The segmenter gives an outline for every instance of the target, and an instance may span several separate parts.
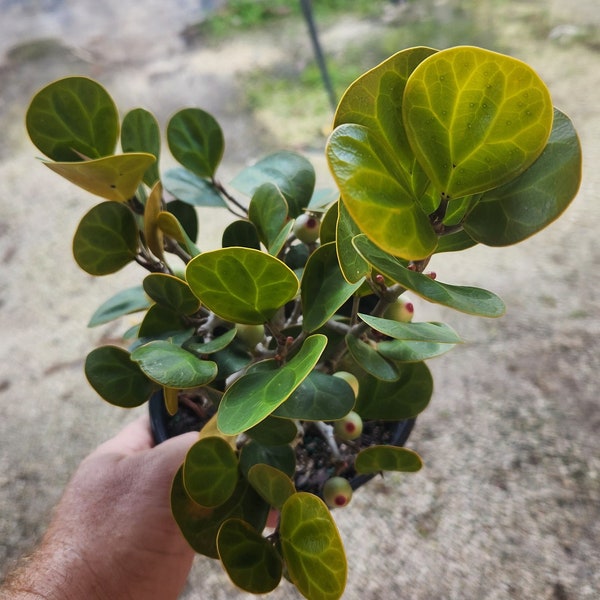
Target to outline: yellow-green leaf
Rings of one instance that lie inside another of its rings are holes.
[[[309,599],[334,600],[340,599],[345,589],[347,574],[347,562],[341,538],[329,510],[323,501],[315,495],[303,491],[291,496],[283,505],[280,524],[280,538],[282,551],[290,578],[304,596]]]
[[[229,247],[200,254],[187,264],[186,278],[192,290],[205,306],[222,318],[232,322],[248,324],[261,324],[270,319],[276,312],[296,295],[300,284],[293,271],[277,258],[255,249],[236,247]]]
[[[286,400],[310,373],[317,363],[327,344],[327,337],[321,334],[316,334],[307,338],[298,352],[288,363],[274,370],[258,371],[250,372],[236,380],[226,391],[219,406],[218,417],[218,427],[224,434],[233,435],[246,431],[264,419]]]
[[[168,414],[172,416],[176,414],[178,409],[178,405],[179,389],[174,388],[164,387],[163,389],[163,393],[165,405]]]
[[[144,225],[146,241],[148,247],[154,255],[161,260],[164,260],[164,251],[163,234],[158,225],[158,217],[161,211],[162,203],[162,185],[158,180],[153,187],[147,200],[144,212]]]
[[[281,509],[286,500],[295,493],[295,487],[291,478],[281,470],[273,466],[265,464],[255,464],[250,469],[248,473],[248,481],[265,500],[272,506],[278,509]]]
[[[355,462],[355,467],[358,473],[374,473],[385,471],[416,472],[422,468],[422,461],[417,453],[406,448],[390,446],[372,446],[361,451],[357,456]]]
[[[184,245],[188,252],[192,257],[197,255],[201,252],[196,245],[188,235],[176,216],[169,212],[165,211],[161,211],[157,216],[156,222],[161,231],[178,242]]]
[[[145,171],[154,163],[155,159],[153,155],[145,153],[128,153],[79,162],[44,162],[46,166],[76,185],[91,193],[113,201],[125,202],[135,196],[138,186],[142,181]]]
[[[406,172],[394,158],[392,149],[377,133],[366,127],[354,124],[342,124],[334,130],[327,144],[327,157],[334,177],[341,192],[343,202],[353,220],[363,233],[378,246],[391,254],[410,260],[424,259],[433,253],[437,244],[437,237],[431,225],[427,214],[423,211]]]
[[[416,67],[406,83],[402,109],[409,142],[420,163],[439,192],[447,198],[456,198],[488,190],[512,180],[530,166],[543,151],[552,128],[553,108],[548,89],[532,68],[517,59],[477,47],[461,46],[440,51],[427,58]]]

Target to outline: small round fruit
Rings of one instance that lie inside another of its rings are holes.
[[[414,307],[412,302],[399,298],[385,310],[384,317],[390,319],[406,323],[412,321],[414,313]]]
[[[334,422],[334,433],[342,440],[354,440],[361,436],[363,428],[363,422],[359,414],[351,410],[345,417]]]
[[[303,213],[297,217],[293,226],[293,232],[299,240],[307,244],[313,243],[318,239],[320,230],[320,220],[311,214]]]
[[[354,393],[355,399],[358,395],[359,391],[359,382],[356,376],[350,372],[344,371],[338,371],[334,373],[333,372],[333,376],[338,377],[342,379],[348,383],[352,389]]]
[[[323,487],[323,498],[326,504],[331,508],[340,508],[346,506],[350,501],[352,497],[352,488],[348,480],[342,477],[336,476],[326,481]]]
[[[240,339],[249,349],[254,349],[259,343],[263,341],[265,334],[264,325],[259,325],[237,324],[236,327],[237,332],[236,337]]]

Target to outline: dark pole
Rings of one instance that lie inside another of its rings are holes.
[[[327,93],[332,110],[335,111],[337,104],[337,100],[329,74],[323,52],[320,43],[312,10],[312,5],[311,0],[300,0],[301,8],[308,27],[310,37],[316,59],[324,86]]]

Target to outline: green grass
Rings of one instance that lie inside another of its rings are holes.
[[[213,13],[198,26],[199,33],[221,38],[235,35],[238,31],[261,27],[276,21],[288,18],[297,18],[301,16],[300,0],[229,0],[223,8]],[[342,14],[351,14],[359,16],[368,16],[379,13],[381,7],[387,0],[354,0],[350,2],[346,0],[313,0],[312,4],[315,19],[321,20]]]
[[[221,11],[215,13],[201,25],[202,42],[224,44],[245,32],[267,36],[276,31],[276,39],[299,40],[297,44],[287,42],[290,58],[269,69],[259,69],[243,75],[241,82],[249,107],[268,129],[289,146],[321,147],[330,127],[333,115],[319,70],[309,49],[308,34],[302,19],[299,0],[230,0]],[[344,27],[352,25],[352,20],[365,26],[365,19],[372,27],[372,33],[365,33],[365,27],[359,28],[360,35],[351,36],[352,41],[337,49],[324,44],[328,70],[338,100],[349,85],[364,72],[398,51],[412,46],[425,45],[440,49],[458,44],[471,44],[494,48],[494,33],[486,14],[478,5],[476,0],[454,0],[440,5],[433,0],[411,0],[400,9],[392,23],[382,17],[391,0],[312,0],[314,15],[323,43],[323,34],[343,18],[352,17]]]

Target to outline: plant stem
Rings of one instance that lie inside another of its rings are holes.
[[[174,240],[170,238],[165,237],[165,250],[177,256],[186,264],[190,261],[192,257]]]
[[[212,184],[217,191],[227,200],[241,211],[243,212],[240,214],[235,211],[228,205],[227,208],[235,215],[241,218],[246,218],[248,214],[247,208],[242,205],[236,198],[231,195],[219,181],[212,179]]]
[[[441,199],[440,203],[438,207],[434,212],[429,215],[430,222],[436,233],[440,234],[444,230],[443,220],[446,214],[448,205],[448,198],[443,195]]]
[[[340,452],[334,437],[334,430],[332,426],[325,423],[321,421],[318,421],[313,423],[317,429],[324,439],[330,448],[335,459],[339,461],[343,460]]]

